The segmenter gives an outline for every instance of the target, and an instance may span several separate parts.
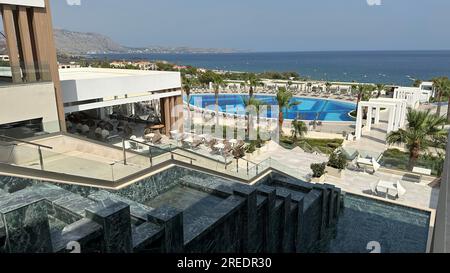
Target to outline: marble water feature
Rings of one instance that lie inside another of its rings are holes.
[[[0,176],[0,253],[64,253],[71,252],[94,253],[129,253],[133,252],[156,253],[289,253],[314,251],[318,245],[336,225],[343,206],[343,195],[339,189],[329,185],[314,185],[273,173],[265,177],[258,185],[251,186],[227,180],[179,167],[174,167],[156,175],[117,191],[43,182],[13,177]]]

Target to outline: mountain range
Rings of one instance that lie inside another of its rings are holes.
[[[210,48],[175,47],[157,46],[151,46],[138,48],[136,47],[130,47],[119,44],[109,37],[98,33],[83,32],[79,32],[61,29],[55,29],[54,32],[56,46],[59,55],[71,55],[80,56],[92,54],[96,54],[145,53],[225,53],[231,53],[242,52],[238,50],[223,48],[224,49]],[[0,42],[0,54],[6,54],[5,38],[1,37]]]

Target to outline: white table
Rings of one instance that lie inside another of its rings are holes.
[[[220,150],[223,150],[225,147],[226,146],[222,143],[218,143],[220,144],[216,144],[214,147]]]
[[[380,180],[382,181],[379,181],[376,187],[378,192],[379,191],[385,190],[386,194],[386,198],[388,197],[389,191],[390,190],[394,190],[392,191],[398,192],[398,190],[396,184],[393,182],[386,181]],[[383,190],[378,190],[381,189]]]

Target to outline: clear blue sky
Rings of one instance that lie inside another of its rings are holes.
[[[333,50],[355,50],[450,49],[450,0],[382,0],[382,5],[369,6],[367,1],[377,2],[381,0],[126,0],[81,0],[81,6],[71,6],[66,3],[77,0],[51,0],[55,27],[77,31],[102,33],[127,46],[147,46],[151,45],[229,48],[244,49],[254,51],[310,51]]]

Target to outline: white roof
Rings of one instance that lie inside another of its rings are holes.
[[[65,107],[65,111],[72,112],[128,103],[157,99],[162,97],[177,96],[181,95],[181,76],[179,72],[149,71],[136,70],[116,69],[86,68],[59,69],[64,104],[75,104],[75,106]],[[93,103],[92,100],[97,100],[97,103]]]
[[[99,79],[103,79],[123,77],[149,76],[160,75],[168,75],[179,74],[179,72],[152,71],[137,70],[123,69],[115,69],[93,68],[70,68],[68,69],[60,69],[59,72],[61,81],[72,80],[80,80]]]
[[[41,8],[45,7],[45,1],[43,0],[0,0],[0,4],[17,5],[22,6],[37,7],[41,7]]]

